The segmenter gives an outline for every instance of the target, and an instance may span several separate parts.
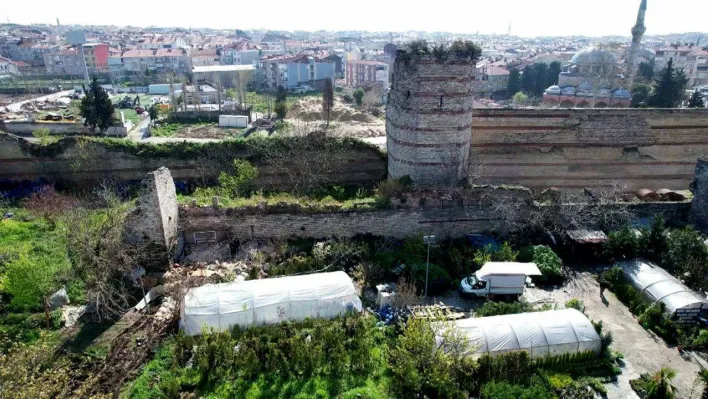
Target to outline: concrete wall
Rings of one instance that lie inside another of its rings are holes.
[[[482,183],[517,184],[536,189],[548,187],[569,188],[593,188],[610,186],[614,182],[633,190],[642,188],[659,189],[687,189],[692,179],[697,157],[708,152],[708,110],[641,109],[603,110],[560,109],[546,110],[539,109],[527,110],[475,109],[472,124],[472,141],[469,162],[481,165],[485,174]]]
[[[46,128],[50,130],[51,134],[58,135],[92,135],[90,128],[86,127],[79,123],[58,123],[44,122],[40,123],[24,122],[0,122],[0,130],[10,133],[18,135],[31,137],[33,132],[42,128]],[[104,133],[109,136],[126,137],[128,130],[126,127],[112,126]]]

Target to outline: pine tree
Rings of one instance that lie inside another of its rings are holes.
[[[547,72],[547,82],[548,86],[557,85],[559,80],[559,76],[561,72],[561,63],[557,61],[553,61],[549,66]]]
[[[535,97],[541,97],[546,89],[551,85],[547,85],[548,65],[544,63],[540,63],[534,65],[536,81],[535,84]]]
[[[673,59],[670,59],[665,69],[661,72],[661,76],[656,82],[653,95],[649,98],[648,105],[655,108],[674,108],[680,105],[682,96],[687,80],[683,71],[677,72],[673,66]]]
[[[507,86],[507,90],[509,97],[513,97],[515,94],[521,90],[521,78],[520,73],[517,69],[513,68],[510,71],[509,80]]]
[[[689,100],[688,105],[689,108],[704,108],[705,104],[703,99],[699,91],[698,90],[694,90]]]
[[[323,103],[322,107],[323,109],[323,113],[326,118],[326,125],[325,130],[329,127],[331,111],[334,105],[334,93],[333,86],[331,78],[326,78],[324,82],[323,99]]]
[[[536,82],[535,71],[532,67],[527,65],[524,69],[521,78],[521,90],[528,95],[534,95],[536,88]]]
[[[88,91],[84,85],[85,96],[81,101],[80,108],[80,112],[84,119],[84,126],[89,126],[94,133],[97,127],[102,135],[113,123],[114,117],[114,107],[106,91],[99,85],[95,76],[89,85]]]

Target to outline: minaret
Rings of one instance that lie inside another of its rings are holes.
[[[646,30],[644,23],[647,6],[647,0],[642,0],[640,6],[635,26],[631,29],[632,37],[632,42],[626,68],[627,68],[627,74],[629,78],[629,90],[632,89],[637,68],[636,61],[638,54],[641,49],[641,40]]]

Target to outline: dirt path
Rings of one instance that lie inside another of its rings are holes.
[[[608,387],[608,399],[632,398],[636,396],[629,385],[628,381],[639,377],[639,374],[646,372],[652,373],[663,367],[669,367],[677,371],[677,376],[673,382],[681,398],[689,398],[693,390],[693,398],[700,397],[701,384],[694,385],[699,368],[697,363],[681,355],[675,347],[669,346],[660,338],[641,327],[626,306],[621,303],[612,293],[606,291],[604,301],[600,296],[598,283],[590,271],[576,272],[567,285],[555,290],[530,289],[526,294],[530,301],[545,299],[550,299],[562,305],[569,299],[576,298],[582,300],[586,307],[586,313],[592,320],[602,320],[605,331],[611,331],[614,337],[613,348],[624,354],[626,366],[617,382]]]

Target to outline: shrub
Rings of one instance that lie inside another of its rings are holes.
[[[359,88],[353,92],[353,97],[357,105],[361,106],[362,105],[362,101],[365,93],[364,93],[363,89]]]
[[[535,262],[542,274],[539,280],[540,283],[555,284],[563,281],[562,262],[560,258],[555,254],[551,248],[543,245],[539,245],[537,246],[527,247],[521,250],[518,256],[519,261],[524,262]]]
[[[706,282],[708,275],[708,250],[701,236],[693,227],[688,227],[682,230],[675,230],[670,232],[667,241],[667,248],[662,259],[662,266],[675,275],[687,275],[685,281],[688,286],[696,290],[703,290],[708,288],[708,283]]]
[[[348,94],[344,94],[342,97],[342,99],[345,103],[349,103],[350,104],[354,102],[354,100],[352,96]]]
[[[603,245],[603,253],[606,259],[612,262],[627,259],[632,259],[637,257],[640,252],[640,241],[635,231],[627,227],[621,229],[610,233],[607,240]]]
[[[253,183],[258,174],[257,168],[247,160],[235,159],[233,162],[233,170],[231,174],[222,171],[219,177],[219,185],[225,194],[229,196],[236,197],[246,195],[252,188]]]
[[[482,306],[475,311],[475,317],[484,317],[500,315],[515,314],[533,311],[533,307],[523,299],[519,301],[510,303],[490,301],[486,301]]]
[[[556,396],[549,389],[542,385],[536,384],[529,386],[514,385],[507,382],[492,382],[484,385],[482,391],[481,398],[486,399],[551,399]]]
[[[481,268],[485,263],[493,261],[496,262],[512,262],[516,261],[519,254],[519,252],[514,251],[510,245],[505,241],[502,245],[495,249],[491,244],[489,244],[475,252],[473,260],[474,265],[478,268]]]
[[[668,246],[667,237],[667,232],[664,220],[662,216],[656,216],[653,220],[650,228],[648,231],[644,231],[642,236],[640,245],[644,250],[644,256],[653,261],[660,262],[666,251]]]
[[[567,307],[565,308],[572,308],[584,313],[585,307],[585,306],[581,300],[574,298],[566,302],[565,306]]]

